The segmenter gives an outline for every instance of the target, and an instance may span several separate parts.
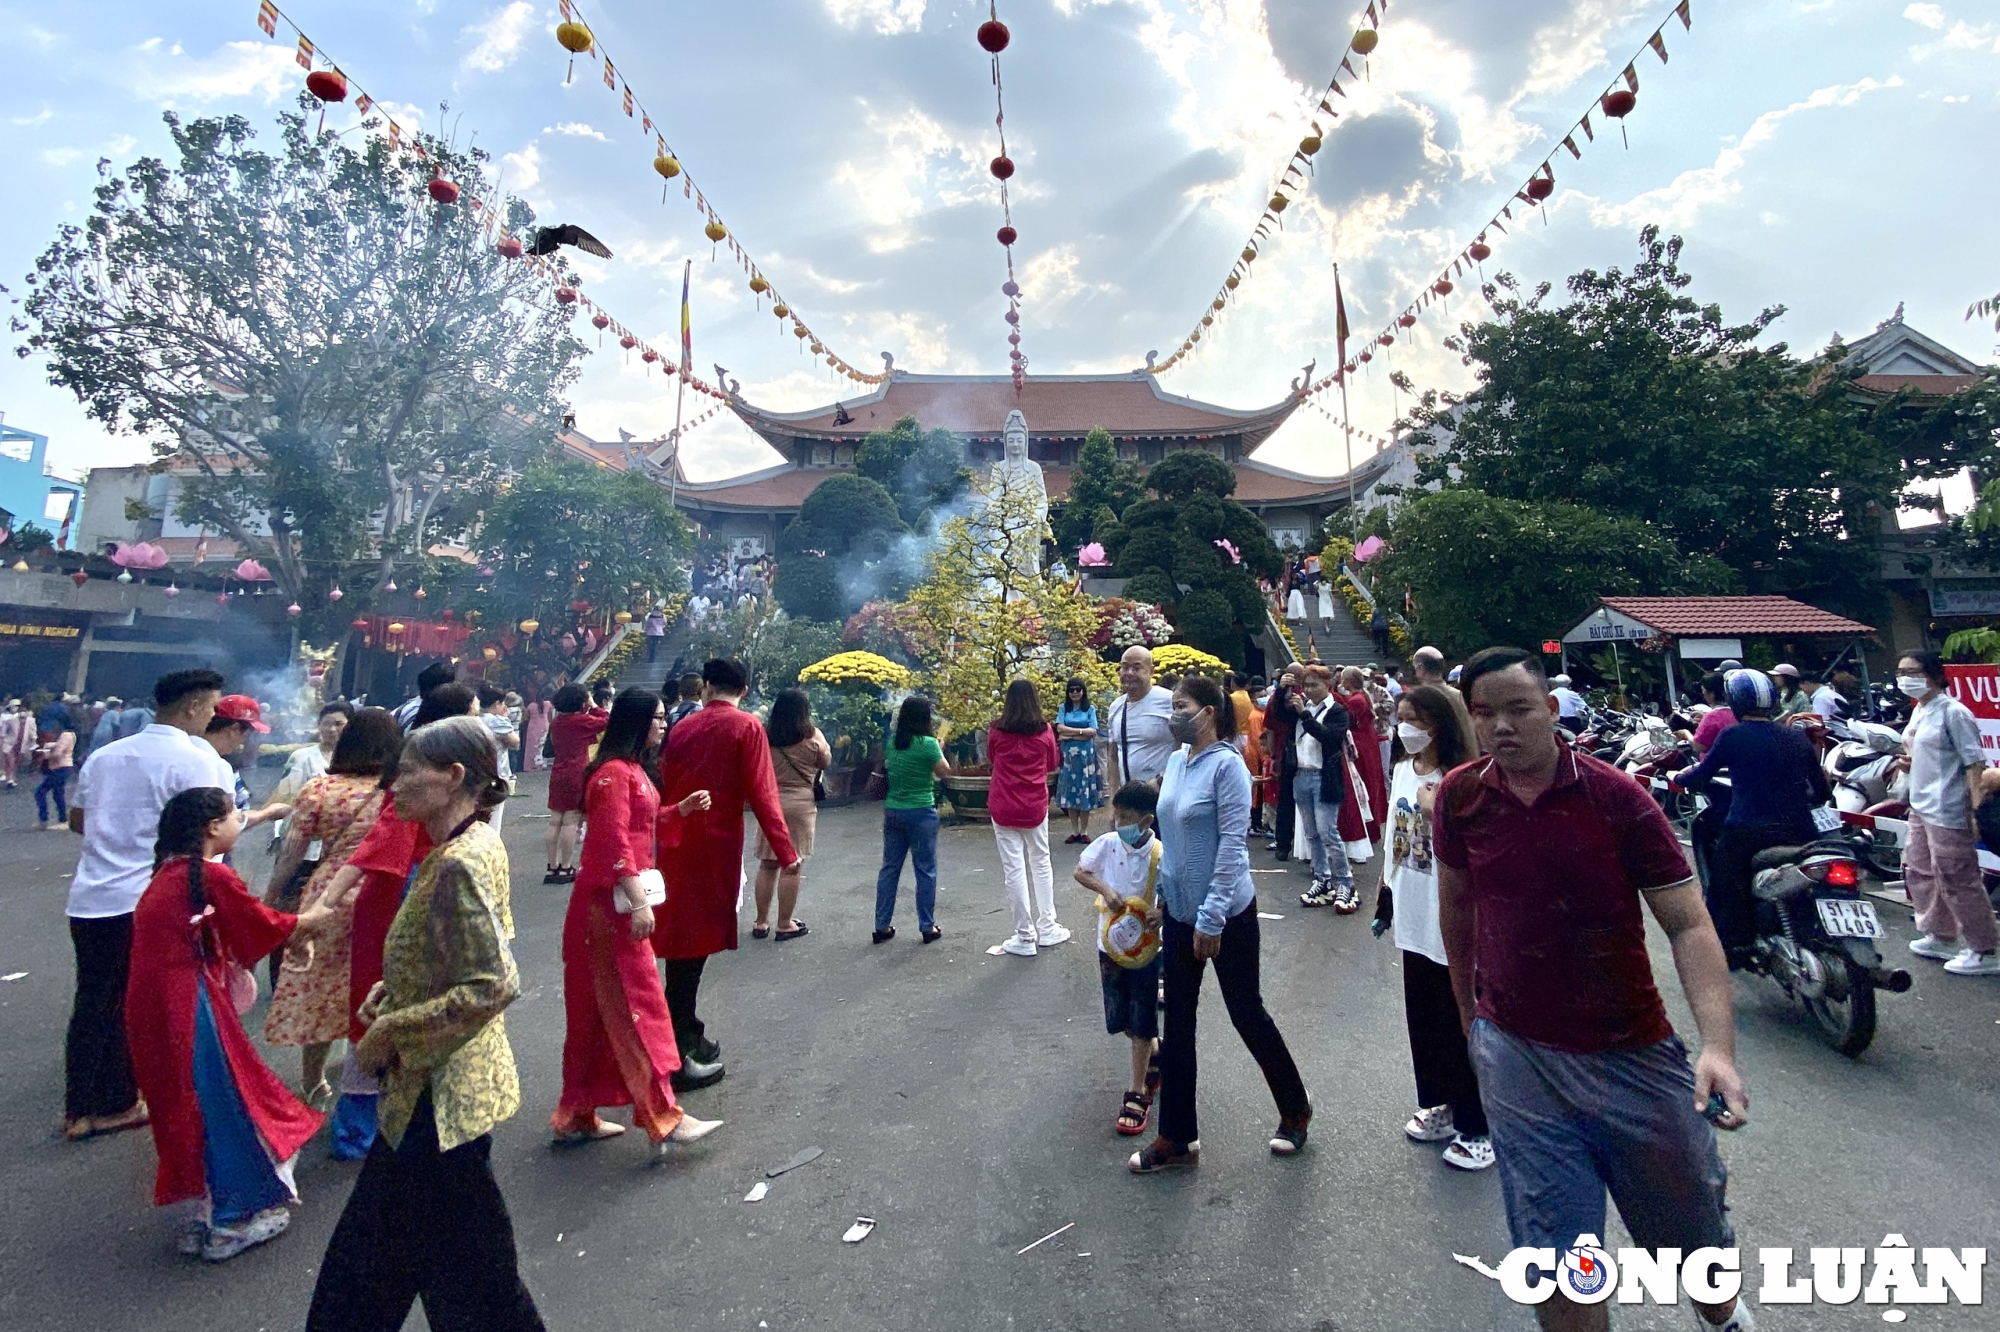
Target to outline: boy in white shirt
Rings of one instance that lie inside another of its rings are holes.
[[[1098,949],[1107,1032],[1127,1035],[1131,1043],[1131,1081],[1115,1125],[1118,1134],[1132,1136],[1144,1132],[1159,1079],[1156,1060],[1158,1045],[1159,933],[1163,917],[1154,895],[1161,848],[1153,829],[1158,792],[1151,782],[1127,781],[1112,798],[1113,829],[1088,845],[1074,874],[1076,881],[1099,897]]]

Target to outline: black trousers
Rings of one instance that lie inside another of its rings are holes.
[[[69,920],[76,970],[75,1001],[66,1036],[66,1117],[113,1117],[133,1108],[139,1095],[129,1057],[124,1011],[133,929],[133,914]]]
[[[424,1093],[397,1149],[390,1149],[385,1137],[377,1136],[325,1252],[308,1315],[307,1332],[398,1332],[412,1304],[421,1297],[429,1326],[437,1332],[540,1332],[545,1326],[520,1276],[512,1222],[490,1167],[490,1134],[441,1153],[430,1095]]]
[[[1757,852],[1770,847],[1810,841],[1811,834],[1794,828],[1766,826],[1724,827],[1716,837],[1708,860],[1709,873],[1704,895],[1712,919],[1726,952],[1734,959],[1754,945],[1756,930],[1755,904],[1751,891],[1753,876],[1751,861]]]
[[[1456,1130],[1469,1137],[1486,1136],[1488,1126],[1448,970],[1422,954],[1406,950],[1402,954],[1406,1018],[1419,1106],[1450,1105]]]
[[[664,988],[677,1047],[685,1060],[704,1037],[705,1027],[697,1013],[698,991],[707,957],[691,959],[668,959],[663,962]]]
[[[1289,860],[1294,841],[1296,811],[1293,787],[1296,768],[1281,762],[1277,767],[1278,775],[1275,833],[1277,843],[1275,855],[1278,860]]]
[[[1310,1108],[1307,1091],[1283,1037],[1262,1003],[1260,988],[1260,934],[1255,902],[1226,922],[1214,966],[1225,1007],[1236,1030],[1263,1073],[1281,1116],[1289,1120],[1304,1117]],[[1166,1024],[1159,1060],[1162,1078],[1159,1135],[1180,1148],[1198,1140],[1196,1030],[1197,1009],[1206,961],[1193,955],[1194,926],[1166,916],[1162,942],[1167,1000]]]

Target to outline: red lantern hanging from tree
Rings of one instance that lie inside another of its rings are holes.
[[[578,297],[576,289],[566,285],[556,287],[553,294],[555,300],[560,304],[567,306],[575,303]]]
[[[456,204],[460,194],[459,186],[439,172],[427,185],[427,190],[431,198],[438,204],[447,206]]]
[[[524,253],[524,246],[518,238],[510,235],[502,238],[496,245],[496,250],[502,257],[510,259],[520,259]]]

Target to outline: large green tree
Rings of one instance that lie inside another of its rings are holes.
[[[1968,422],[1949,411],[1912,413],[1903,398],[1870,407],[1847,392],[1835,347],[1829,355],[1801,362],[1781,343],[1758,345],[1783,308],[1767,308],[1745,323],[1729,323],[1718,306],[1695,301],[1680,263],[1682,243],[1649,226],[1640,235],[1640,261],[1630,270],[1582,271],[1566,281],[1566,301],[1551,302],[1547,283],[1525,295],[1511,275],[1500,274],[1490,288],[1494,317],[1447,340],[1473,366],[1479,387],[1461,400],[1428,393],[1411,415],[1437,447],[1426,463],[1425,480],[1457,482],[1498,497],[1537,503],[1564,502],[1647,522],[1684,553],[1712,556],[1734,569],[1748,592],[1782,593],[1864,611],[1877,569],[1877,535],[1910,480],[1946,474],[1993,453],[1992,423]]]
[[[597,607],[637,610],[640,600],[686,589],[691,532],[664,489],[647,477],[573,461],[536,465],[492,499],[475,543],[490,574],[486,599],[493,612],[510,620],[531,616],[550,619],[571,602],[584,599]]]
[[[871,432],[857,451],[855,464],[858,474],[877,481],[894,496],[903,522],[915,529],[926,526],[925,513],[964,494],[971,482],[962,441],[947,428],[924,430],[915,416],[901,417],[890,429]]]
[[[809,494],[796,518],[780,534],[775,594],[788,614],[818,621],[843,621],[872,596],[899,595],[915,578],[913,555],[903,562],[913,566],[902,570],[893,559],[898,550],[897,538],[907,531],[894,497],[878,482],[868,476],[842,473],[829,476]]]
[[[1144,496],[1145,484],[1136,462],[1118,460],[1114,438],[1101,426],[1089,430],[1080,448],[1066,498],[1051,516],[1056,548],[1065,560],[1073,562],[1078,549],[1097,538],[1100,525],[1107,531],[1132,503]]]
[[[1260,630],[1266,612],[1257,577],[1277,578],[1283,561],[1260,518],[1232,498],[1236,482],[1234,470],[1219,457],[1196,449],[1170,453],[1145,476],[1146,485],[1160,497],[1131,503],[1106,540],[1119,576],[1128,579],[1124,595],[1167,608],[1186,642],[1242,666],[1246,639]],[[1218,543],[1225,541],[1234,549],[1234,554]]]
[[[1456,656],[1498,643],[1529,645],[1565,633],[1604,595],[1724,594],[1742,590],[1735,572],[1716,558],[1681,552],[1672,539],[1644,521],[1559,502],[1506,500],[1466,488],[1455,488],[1417,498],[1397,515],[1390,553],[1377,564],[1377,589],[1414,589],[1417,633]]]
[[[466,201],[493,189],[484,154],[423,138],[424,156],[375,134],[355,141],[313,131],[303,111],[280,115],[275,147],[267,150],[243,117],[183,121],[167,114],[175,160],[144,157],[117,173],[104,161],[93,210],[82,226],[66,226],[38,260],[18,331],[31,333],[19,353],[46,357],[51,382],[71,390],[96,421],[149,438],[159,459],[194,465],[178,516],[229,536],[270,568],[282,590],[322,615],[325,587],[337,578],[363,594],[368,572],[378,589],[435,542],[465,533],[501,478],[548,454],[583,349],[544,279],[500,255],[469,205],[433,203],[426,190],[434,174],[454,180]],[[504,207],[512,229],[526,228],[532,213],[513,199]]]

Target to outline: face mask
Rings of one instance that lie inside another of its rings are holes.
[[[1176,744],[1192,744],[1196,738],[1196,723],[1193,715],[1179,712],[1169,714],[1168,723],[1171,735]]]
[[[1116,832],[1125,844],[1132,847],[1137,847],[1144,844],[1149,835],[1150,831],[1144,824],[1130,824],[1117,827]]]
[[[1432,735],[1427,729],[1408,723],[1398,723],[1397,732],[1405,751],[1413,755],[1421,752],[1432,743]]]
[[[1900,691],[1912,698],[1919,698],[1930,691],[1931,686],[1928,677],[1919,676],[1897,676],[1897,685]]]

